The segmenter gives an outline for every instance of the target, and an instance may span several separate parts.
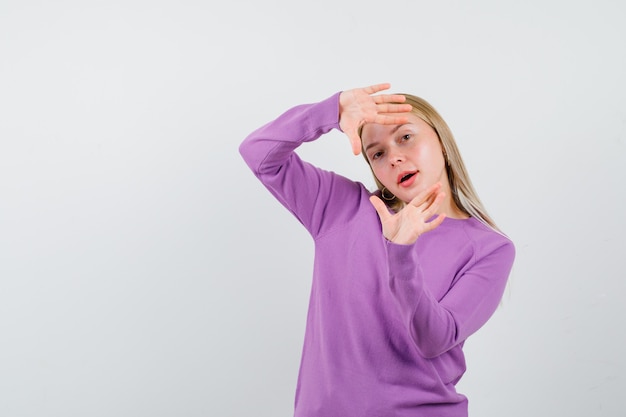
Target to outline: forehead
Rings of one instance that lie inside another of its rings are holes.
[[[402,116],[406,116],[408,120],[407,124],[397,125],[386,125],[374,123],[368,123],[363,126],[361,133],[361,139],[364,146],[371,142],[383,140],[405,127],[410,128],[419,128],[421,129],[425,128],[432,129],[427,123],[418,116],[413,113],[403,113]]]

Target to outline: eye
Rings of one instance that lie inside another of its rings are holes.
[[[410,139],[411,137],[411,135],[410,134],[406,134],[402,136],[401,139],[402,141],[406,141]]]
[[[374,153],[373,153],[370,158],[371,160],[375,160],[381,157],[383,153],[381,152],[383,151],[379,151]]]

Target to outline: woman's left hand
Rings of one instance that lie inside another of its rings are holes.
[[[441,213],[432,221],[428,221],[431,217],[435,215],[445,197],[444,193],[440,191],[442,185],[439,182],[419,194],[397,213],[391,213],[383,201],[378,196],[371,196],[370,200],[377,212],[381,222],[383,234],[386,239],[394,243],[401,244],[411,244],[415,242],[419,236],[438,227],[445,218],[445,214]]]

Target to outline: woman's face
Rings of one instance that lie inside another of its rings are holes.
[[[408,123],[400,125],[389,125],[367,124],[363,127],[361,137],[366,156],[376,177],[389,191],[406,203],[410,201],[420,192],[437,182],[441,182],[442,189],[446,194],[446,200],[442,206],[444,213],[451,202],[445,161],[441,144],[436,132],[425,122],[413,113],[407,113]]]

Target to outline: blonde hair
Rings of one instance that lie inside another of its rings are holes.
[[[472,184],[453,135],[448,125],[432,105],[422,98],[408,94],[400,94],[406,97],[405,104],[411,104],[412,108],[411,112],[428,124],[438,135],[446,162],[446,169],[453,200],[460,210],[480,221],[497,232],[502,233],[487,212]],[[386,200],[387,205],[395,211],[399,210],[406,204],[394,195],[394,199]],[[377,187],[382,192],[384,187],[372,171]],[[367,156],[362,152],[371,169]],[[359,137],[362,131],[362,126],[359,130]]]

